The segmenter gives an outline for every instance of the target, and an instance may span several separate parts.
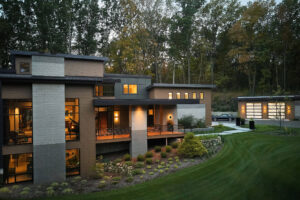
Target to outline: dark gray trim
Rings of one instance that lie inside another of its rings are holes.
[[[139,75],[123,74],[114,74],[106,73],[105,72],[104,77],[115,78],[137,78],[150,79],[153,77],[149,75]]]
[[[0,79],[4,82],[9,82],[22,83],[26,82],[33,83],[52,83],[81,84],[88,84],[109,83],[113,83],[121,81],[117,79],[113,79],[98,77],[90,77],[70,76],[37,76],[29,75],[9,74],[0,74]]]
[[[153,83],[151,86],[147,87],[147,90],[151,90],[153,88],[189,88],[202,89],[200,88],[205,89],[211,89],[216,88],[216,85],[208,84],[176,84],[160,83]]]
[[[280,96],[247,96],[237,97],[236,99],[239,101],[267,101],[278,100],[282,101],[291,100],[300,100],[300,95],[288,95],[284,96],[282,95]]]
[[[200,103],[199,99],[171,99],[173,100],[165,99],[94,99],[94,106],[101,106],[120,105],[168,105],[187,104],[198,104]]]
[[[2,149],[4,137],[4,130],[3,113],[4,115],[3,111],[3,107],[2,90],[2,81],[0,81],[0,169],[3,169],[3,160]],[[1,182],[0,184],[2,184]]]
[[[66,59],[70,59],[83,60],[96,61],[107,62],[110,60],[106,57],[102,57],[92,56],[81,55],[65,54],[59,54],[61,53],[55,54],[45,53],[29,51],[19,51],[13,50],[9,52],[11,55],[24,56],[40,56],[57,57],[62,57]]]

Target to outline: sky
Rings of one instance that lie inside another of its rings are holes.
[[[243,5],[247,5],[247,2],[252,1],[254,0],[240,0],[241,4]],[[282,0],[275,0],[276,4],[280,3]]]

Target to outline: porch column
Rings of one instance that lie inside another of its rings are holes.
[[[147,109],[146,107],[138,106],[132,106],[130,116],[131,114],[130,123],[132,131],[131,132],[131,137],[130,152],[132,157],[136,157],[140,154],[145,154],[147,151]]]

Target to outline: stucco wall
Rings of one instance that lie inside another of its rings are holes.
[[[198,119],[203,119],[201,120],[205,121],[205,104],[179,104],[177,105],[178,119],[179,119],[185,116],[191,115]]]

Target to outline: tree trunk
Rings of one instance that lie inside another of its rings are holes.
[[[188,84],[192,83],[191,82],[190,73],[190,52],[188,52],[188,58],[187,56],[188,61],[187,59],[188,65]]]
[[[175,84],[175,63],[174,61],[173,68],[173,79],[172,83]]]

